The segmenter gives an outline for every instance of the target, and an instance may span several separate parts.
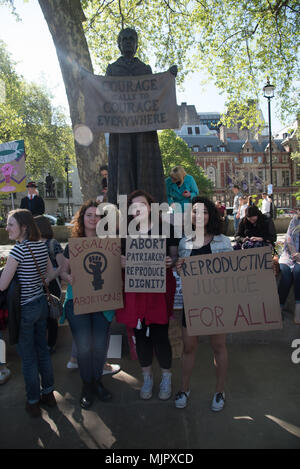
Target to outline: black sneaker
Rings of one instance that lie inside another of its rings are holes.
[[[95,382],[94,387],[94,391],[98,398],[102,401],[108,401],[112,399],[112,395],[109,390],[108,390],[105,388],[100,380],[99,380]]]
[[[93,403],[94,399],[93,388],[91,384],[87,383],[86,382],[83,386],[80,401],[80,406],[84,409],[86,410],[90,408]]]

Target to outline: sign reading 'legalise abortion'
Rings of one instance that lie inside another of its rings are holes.
[[[72,286],[73,294],[74,314],[85,314],[95,312],[112,310],[123,307],[121,264],[121,255],[120,238],[110,238],[102,239],[91,237],[73,238],[69,239],[69,246],[70,264],[72,276]]]
[[[182,285],[188,335],[207,335],[229,333],[254,330],[277,329],[282,328],[280,307],[275,278],[272,265],[272,256],[270,248],[261,248],[198,256],[186,258],[181,271]]]
[[[77,123],[86,126],[93,132],[97,131],[115,133],[130,133],[151,131],[161,129],[173,129],[179,126],[176,102],[175,77],[169,72],[139,76],[115,77],[97,76],[85,71],[82,75],[82,84],[85,96],[85,122]]]

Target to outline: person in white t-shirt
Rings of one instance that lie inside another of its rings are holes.
[[[262,195],[262,199],[263,199],[262,203],[261,212],[268,217],[270,217],[270,212],[271,204],[268,198],[267,192],[266,194],[265,191]]]

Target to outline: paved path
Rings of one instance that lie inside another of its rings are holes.
[[[122,359],[113,361],[121,363],[122,371],[113,377],[104,376],[104,383],[115,395],[110,403],[95,402],[91,410],[82,410],[79,405],[81,386],[79,372],[66,369],[71,347],[71,337],[68,325],[59,328],[57,350],[53,357],[58,408],[43,412],[42,419],[31,419],[24,410],[25,400],[24,385],[19,358],[14,347],[8,347],[8,362],[13,378],[0,388],[0,448],[53,448],[161,449],[244,448],[300,448],[300,366],[291,362],[291,342],[281,343],[268,343],[228,344],[229,366],[226,388],[227,402],[222,413],[212,413],[209,408],[215,385],[212,351],[206,342],[200,342],[191,386],[192,390],[190,400],[186,409],[175,409],[173,399],[161,402],[157,397],[160,376],[155,363],[155,387],[153,399],[143,402],[139,398],[139,389],[141,385],[141,374],[137,361],[130,360],[127,343],[124,337]],[[176,358],[173,362],[173,392],[180,389],[180,360]],[[121,325],[113,324],[113,333],[124,333]],[[294,327],[294,336],[300,338],[300,330]]]

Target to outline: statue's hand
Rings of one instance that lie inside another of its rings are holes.
[[[178,72],[178,68],[177,65],[174,65],[169,68],[169,72],[176,77]]]

